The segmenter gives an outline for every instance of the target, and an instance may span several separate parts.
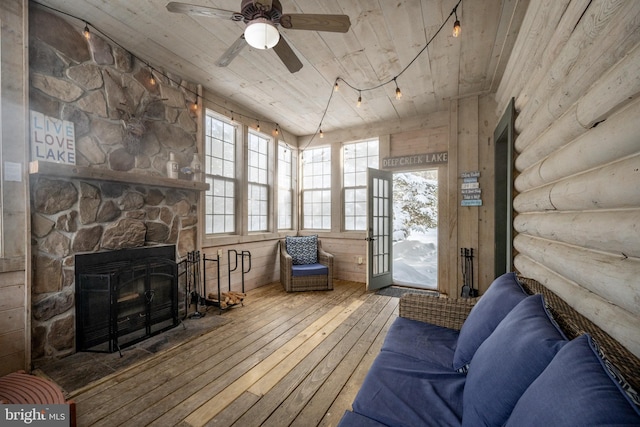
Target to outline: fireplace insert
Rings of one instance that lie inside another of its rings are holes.
[[[118,250],[106,252],[76,255],[75,260],[76,306],[76,351],[114,352],[178,325],[177,265],[175,261],[175,245]]]

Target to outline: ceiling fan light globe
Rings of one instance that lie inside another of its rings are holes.
[[[280,38],[280,35],[277,29],[271,22],[264,18],[259,18],[250,22],[247,26],[244,32],[244,36],[247,43],[251,46],[258,49],[269,49],[274,47],[278,42]]]

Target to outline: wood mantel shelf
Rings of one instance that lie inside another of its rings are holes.
[[[175,179],[159,176],[148,175],[94,168],[80,166],[38,161],[33,161],[29,163],[29,173],[35,175],[103,181],[171,188],[183,189],[197,191],[207,191],[209,188],[209,184],[197,181],[190,181],[179,179]]]

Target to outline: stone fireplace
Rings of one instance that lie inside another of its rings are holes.
[[[76,255],[157,246],[175,245],[177,259],[197,248],[198,208],[200,192],[208,187],[203,183],[192,181],[190,175],[180,174],[180,179],[167,178],[166,164],[172,154],[181,169],[188,166],[197,150],[198,113],[193,107],[197,102],[198,86],[168,72],[161,72],[138,60],[121,47],[109,43],[95,33],[86,41],[81,29],[32,3],[30,9],[30,109],[47,116],[72,122],[75,129],[76,165],[66,165],[39,161],[30,163],[32,270],[32,361],[37,364],[51,358],[65,357],[75,352],[76,299],[74,265]]]

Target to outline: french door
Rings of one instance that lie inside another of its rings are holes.
[[[367,202],[368,213],[367,236],[368,245],[367,272],[367,290],[373,290],[392,285],[392,247],[393,201],[392,172],[368,168]]]

